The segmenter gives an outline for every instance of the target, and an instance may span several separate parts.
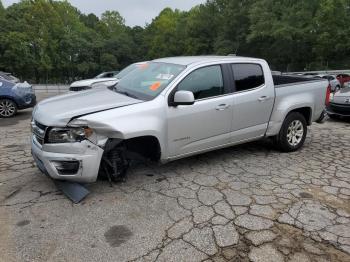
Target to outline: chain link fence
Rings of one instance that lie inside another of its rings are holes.
[[[45,85],[47,84],[43,84],[39,85],[33,85],[33,90],[34,88],[35,93],[55,93],[59,94],[61,93],[65,93],[69,91],[69,85],[62,85],[58,84],[54,85],[55,84],[51,84]]]

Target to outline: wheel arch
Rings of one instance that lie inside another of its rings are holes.
[[[144,159],[148,159],[154,161],[159,161],[161,157],[161,145],[158,138],[152,135],[147,135],[143,136],[138,136],[130,138],[125,139],[113,138],[109,138],[106,144],[105,149],[108,151],[112,150],[122,144],[122,145],[126,147],[127,151],[131,153],[130,155],[131,157],[135,156],[133,153],[143,157]]]
[[[5,95],[0,95],[0,100],[3,99],[7,99],[12,101],[16,104],[17,108],[19,106],[18,103],[13,97]]]
[[[297,112],[304,116],[305,119],[308,126],[310,126],[312,123],[312,108],[307,106],[305,107],[296,108],[294,109],[289,111],[286,115],[284,119],[285,120],[288,116],[290,114],[294,112]]]

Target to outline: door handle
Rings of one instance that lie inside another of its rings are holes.
[[[216,110],[221,111],[228,109],[230,106],[230,105],[225,104],[221,104],[217,106],[216,109]]]
[[[259,98],[258,99],[259,102],[263,102],[268,100],[271,98],[267,96],[263,96]]]

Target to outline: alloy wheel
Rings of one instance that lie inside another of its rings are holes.
[[[11,100],[3,99],[5,100],[0,100],[0,116],[3,117],[9,117],[13,116],[16,112],[16,105]]]
[[[296,146],[302,141],[304,133],[304,128],[302,122],[299,120],[295,120],[290,123],[290,124],[287,131],[287,139],[289,144],[294,147]]]

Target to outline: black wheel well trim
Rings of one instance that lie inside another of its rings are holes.
[[[105,152],[109,152],[115,148],[122,145],[126,147],[127,151],[136,153],[142,156],[146,159],[150,159],[153,161],[159,161],[161,156],[161,148],[159,140],[156,136],[148,135],[143,136],[139,136],[126,139],[112,138],[108,139],[105,145]]]

